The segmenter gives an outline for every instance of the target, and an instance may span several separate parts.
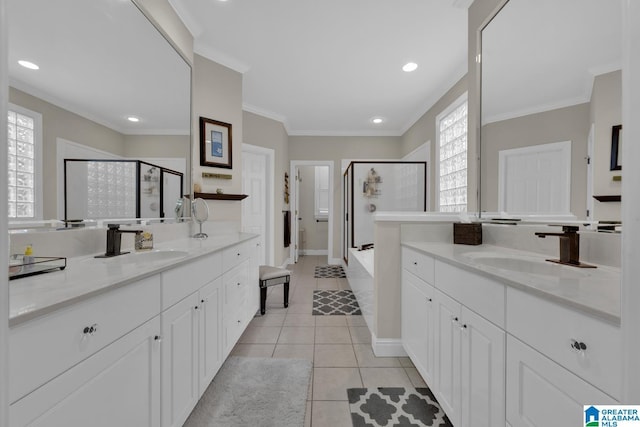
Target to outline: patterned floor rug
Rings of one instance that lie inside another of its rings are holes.
[[[313,302],[312,315],[360,315],[362,314],[356,298],[351,290],[313,290]]]
[[[347,389],[350,410],[352,419],[353,427],[405,427],[414,426],[453,427],[429,388],[380,387],[382,388],[357,388]]]
[[[342,266],[336,265],[325,265],[323,266],[316,266],[315,271],[314,278],[347,278]]]

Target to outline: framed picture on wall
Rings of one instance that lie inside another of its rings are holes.
[[[232,126],[231,124],[218,121],[211,119],[200,117],[200,166],[206,166],[232,169]]]

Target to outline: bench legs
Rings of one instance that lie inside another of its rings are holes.
[[[260,309],[261,315],[264,315],[266,310],[267,287],[260,286]],[[284,307],[286,308],[288,307],[289,291],[289,282],[283,283],[284,287]]]

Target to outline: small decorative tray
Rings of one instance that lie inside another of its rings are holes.
[[[9,265],[9,280],[45,273],[58,270],[64,270],[66,267],[66,257],[32,257],[33,262],[29,263],[24,263],[24,256],[20,254],[15,254],[10,256]]]

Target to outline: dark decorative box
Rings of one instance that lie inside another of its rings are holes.
[[[482,244],[482,227],[481,223],[453,223],[454,231],[454,244],[477,245]]]

